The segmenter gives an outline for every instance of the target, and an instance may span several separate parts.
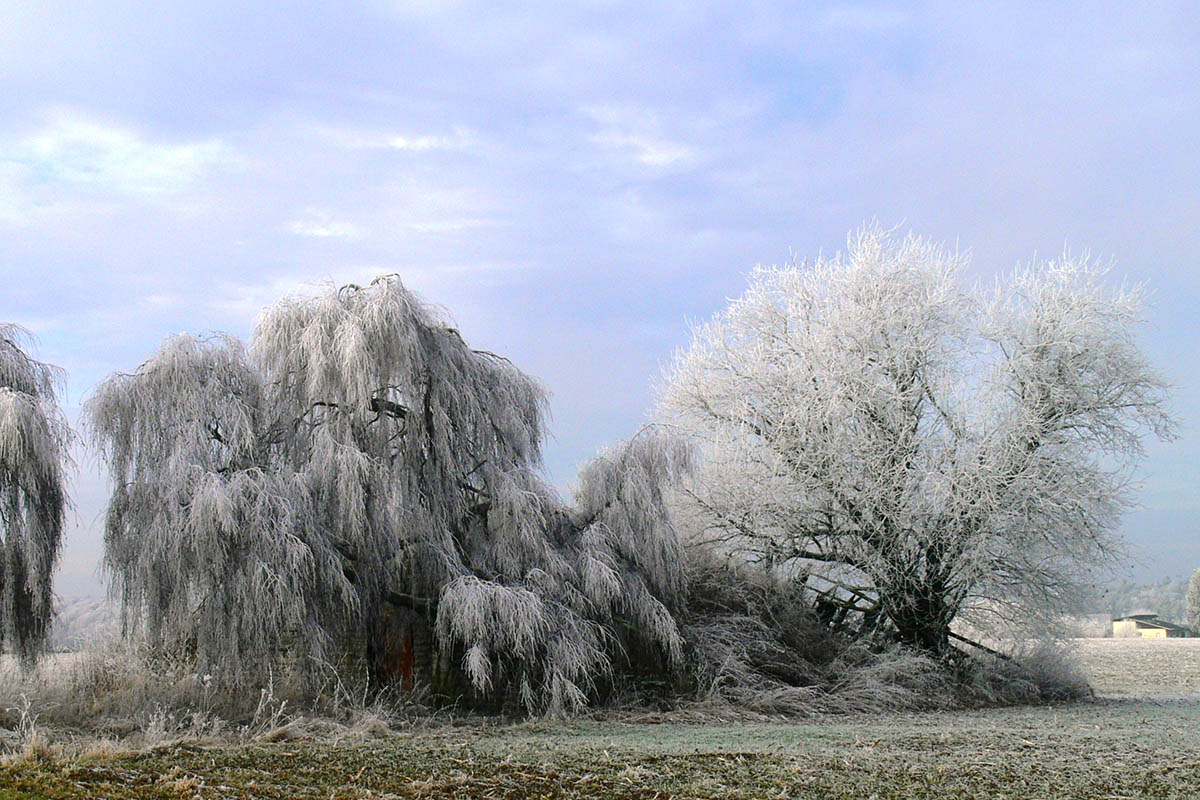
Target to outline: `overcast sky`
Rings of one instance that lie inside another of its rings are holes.
[[[969,249],[981,278],[1069,247],[1116,260],[1116,273],[1148,284],[1154,299],[1144,331],[1147,350],[1176,387],[1182,439],[1149,448],[1140,508],[1124,524],[1144,577],[1185,573],[1200,565],[1200,376],[1197,371],[1200,336],[1200,18],[1193,3],[1049,3],[795,4],[747,1],[666,7],[602,2],[526,4],[523,10],[454,2],[236,3],[0,2],[0,321],[20,322],[38,336],[37,356],[68,369],[70,413],[107,373],[137,367],[168,333],[223,330],[245,338],[264,305],[320,281],[361,282],[388,271],[449,311],[471,344],[507,355],[553,391],[553,432],[547,455],[552,480],[563,488],[596,447],[630,436],[646,419],[661,368],[688,339],[689,321],[705,320],[741,291],[752,266],[841,249],[849,230],[872,218]],[[96,590],[104,487],[93,458],[83,453],[59,591],[66,595]]]

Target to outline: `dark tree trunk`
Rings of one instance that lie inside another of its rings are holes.
[[[893,624],[901,643],[940,659],[945,659],[953,653],[950,643],[950,626],[956,611],[949,606],[944,595],[927,589],[923,591],[903,591],[884,598],[883,604],[884,612]]]
[[[376,685],[398,687],[405,695],[418,686],[430,687],[434,678],[433,638],[429,618],[415,609],[413,605],[389,602],[385,607],[377,632],[367,643],[371,679]],[[389,599],[399,596],[393,594]]]

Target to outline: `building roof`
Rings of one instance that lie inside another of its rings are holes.
[[[1132,621],[1136,623],[1140,626],[1186,631],[1190,629],[1185,627],[1158,619],[1156,615],[1152,614],[1135,614],[1115,619],[1114,622],[1125,621]]]

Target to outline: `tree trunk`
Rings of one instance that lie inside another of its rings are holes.
[[[950,636],[950,625],[955,615],[941,594],[927,591],[919,592],[909,591],[885,597],[883,603],[885,613],[895,627],[899,639],[903,644],[943,660],[951,653]]]
[[[432,637],[428,618],[411,608],[388,603],[385,608],[379,632],[368,645],[372,679],[378,685],[396,686],[405,694],[412,692],[416,686],[429,686],[434,679],[433,670]]]

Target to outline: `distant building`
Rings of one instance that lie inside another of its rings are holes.
[[[1184,638],[1192,635],[1188,628],[1161,620],[1154,614],[1133,614],[1113,620],[1113,638]]]

